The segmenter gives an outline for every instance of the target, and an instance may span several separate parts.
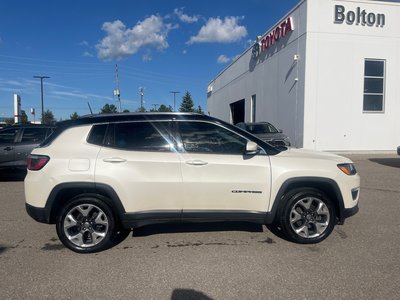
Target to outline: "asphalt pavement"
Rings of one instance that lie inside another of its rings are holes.
[[[114,248],[100,253],[83,255],[75,253],[65,248],[56,237],[55,226],[37,223],[26,214],[24,206],[23,174],[0,174],[0,298],[7,299],[214,299],[400,299],[400,157],[393,155],[370,155],[348,155],[355,163],[362,180],[359,213],[346,221],[344,225],[336,227],[331,236],[320,244],[312,245],[300,245],[289,242],[275,235],[264,226],[245,223],[227,223],[164,225],[153,225],[138,229]]]

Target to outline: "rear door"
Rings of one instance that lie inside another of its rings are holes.
[[[27,165],[27,158],[31,151],[36,147],[46,138],[49,133],[50,128],[42,127],[34,127],[30,128],[22,128],[22,134],[19,138],[17,143],[15,145],[15,165],[23,167]]]
[[[0,167],[14,167],[15,163],[14,164],[15,156],[15,143],[18,136],[18,133],[19,129],[17,128],[10,128],[0,131]]]
[[[170,217],[174,215],[180,217],[182,208],[182,193],[181,189],[182,179],[180,161],[170,134],[170,121],[153,122],[143,121],[129,122],[110,124],[104,147],[100,150],[96,164],[95,179],[96,183],[107,184],[115,189],[122,202],[127,213],[151,213],[159,215],[171,213]]]

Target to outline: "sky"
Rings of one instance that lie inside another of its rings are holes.
[[[136,1],[69,0],[49,1],[14,0],[0,2],[0,117],[11,117],[13,113],[13,96],[16,92],[21,98],[21,107],[28,115],[29,120],[33,120],[30,110],[35,107],[37,120],[41,116],[40,80],[32,76],[50,76],[44,82],[44,109],[52,111],[56,119],[68,119],[73,112],[83,115],[89,114],[88,102],[95,114],[107,103],[118,106],[118,99],[113,94],[116,84],[116,64],[118,64],[119,82],[122,109],[134,111],[141,106],[139,88],[144,87],[144,107],[148,110],[162,104],[174,106],[173,94],[169,91],[176,91],[176,107],[177,111],[184,94],[189,91],[196,107],[200,105],[207,112],[207,84],[253,43],[257,35],[262,35],[292,8],[297,4],[299,0],[268,1],[264,0],[211,1],[207,0],[199,1],[156,0]]]

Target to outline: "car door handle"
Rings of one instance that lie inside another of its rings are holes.
[[[12,149],[14,148],[9,146],[7,147],[6,147],[2,150],[9,151],[14,150]]]
[[[126,159],[121,158],[117,157],[113,157],[109,158],[104,158],[103,160],[104,162],[113,163],[119,163],[126,162]]]
[[[188,160],[190,161],[186,161],[186,164],[190,165],[199,166],[207,165],[208,163],[208,162],[200,160]]]

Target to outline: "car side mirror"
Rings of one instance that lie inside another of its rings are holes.
[[[246,145],[245,153],[243,154],[248,155],[254,155],[258,154],[259,150],[258,146],[255,142],[249,141],[248,141]]]
[[[281,129],[278,130],[279,133],[283,133],[283,130]]]

